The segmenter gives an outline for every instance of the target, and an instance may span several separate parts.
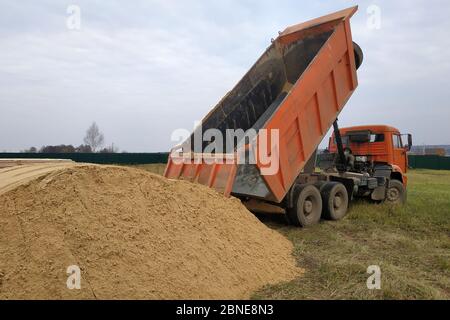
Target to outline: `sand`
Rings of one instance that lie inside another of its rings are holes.
[[[29,158],[0,158],[0,170],[4,168],[16,166],[29,165],[39,165],[58,164],[56,165],[65,164],[74,164],[76,163],[69,159],[61,159]]]
[[[55,171],[66,168],[75,166],[75,162],[68,162],[64,161],[58,162],[50,162],[44,161],[41,163],[32,163],[12,161],[4,161],[0,160],[0,195],[19,186]]]
[[[226,198],[212,189],[184,181],[172,181],[145,171],[132,168],[109,166],[79,165],[59,169],[39,176],[0,195],[0,299],[237,299],[250,297],[251,293],[265,285],[290,280],[301,275],[302,270],[295,266],[291,243],[279,233],[266,227],[235,198]],[[67,285],[67,266],[76,265],[81,268],[81,289],[68,290]]]

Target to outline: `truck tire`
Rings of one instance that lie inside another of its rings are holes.
[[[328,182],[322,187],[321,192],[323,204],[323,209],[322,213],[325,218],[331,220],[339,220],[343,218],[347,213],[349,201],[348,194],[347,190],[343,184],[338,182]]]
[[[404,204],[406,201],[406,191],[404,187],[402,182],[398,180],[390,180],[389,182],[389,186],[386,193],[386,202],[394,204]]]
[[[320,220],[322,209],[322,202],[321,195],[318,189],[313,185],[297,185],[294,194],[294,207],[287,210],[287,214],[291,223],[298,226],[307,227],[318,223]]]
[[[353,42],[354,52],[355,61],[356,69],[358,69],[361,65],[363,61],[363,52],[359,45],[355,42]]]
[[[313,184],[319,191],[321,191],[323,187],[327,182],[325,181],[318,181]]]

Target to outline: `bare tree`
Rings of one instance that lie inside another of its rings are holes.
[[[89,146],[90,146],[92,151],[94,152],[103,145],[104,141],[104,137],[102,133],[100,132],[98,127],[96,123],[94,122],[93,122],[86,132],[86,135],[84,139],[84,143]]]

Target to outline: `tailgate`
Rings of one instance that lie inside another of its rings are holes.
[[[172,151],[169,156],[168,162],[164,174],[165,177],[172,179],[182,179],[202,184],[215,189],[226,196],[230,196],[233,184],[236,174],[237,165],[235,160],[236,156],[235,154],[217,154],[195,153],[190,152],[188,153],[174,152]]]

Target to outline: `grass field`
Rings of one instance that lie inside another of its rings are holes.
[[[383,204],[375,204],[364,201],[353,203],[347,216],[342,220],[337,222],[323,221],[314,227],[303,229],[289,226],[275,216],[260,217],[265,224],[285,235],[294,245],[294,254],[300,266],[307,270],[303,276],[293,281],[266,287],[252,295],[256,299],[450,299],[450,171],[414,170],[409,172],[408,204],[402,207]],[[369,265],[378,265],[381,269],[381,290],[369,290],[366,285],[366,281],[369,276],[366,272]],[[162,164],[139,167],[155,172],[161,173]]]

